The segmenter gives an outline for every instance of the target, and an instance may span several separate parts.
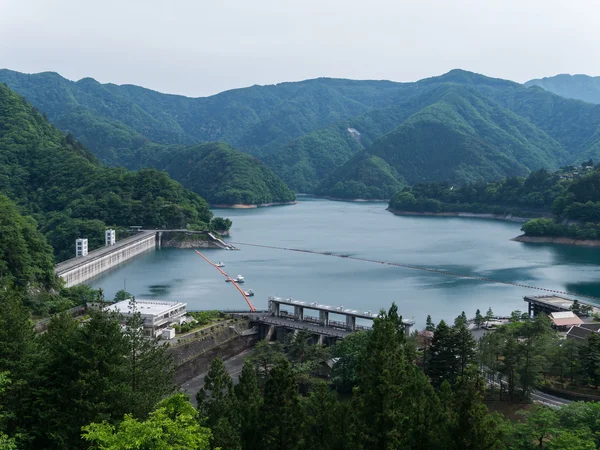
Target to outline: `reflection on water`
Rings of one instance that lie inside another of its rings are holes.
[[[499,280],[591,295],[600,295],[600,249],[552,245],[524,244],[509,240],[520,233],[520,224],[489,220],[474,220],[450,217],[399,217],[385,211],[385,204],[359,204],[307,199],[294,206],[248,210],[219,211],[233,220],[232,241],[323,251],[422,267],[429,267]],[[247,279],[243,289],[252,289],[256,295],[251,300],[257,308],[266,308],[268,295],[284,296],[331,305],[376,311],[396,301],[402,314],[422,325],[428,313],[436,320],[452,320],[462,311],[472,316],[476,309],[485,310],[491,306],[496,313],[507,314],[514,309],[525,310],[523,296],[543,294],[538,291],[507,285],[463,279],[402,268],[319,255],[240,245],[241,251],[204,250],[208,259],[225,262],[225,271],[231,275],[241,274]],[[91,285],[104,288],[108,299],[126,284],[128,291],[138,296],[188,302],[189,309],[237,309],[245,307],[245,302],[232,285],[223,282],[223,276],[192,250],[162,249],[146,253],[93,280]]]

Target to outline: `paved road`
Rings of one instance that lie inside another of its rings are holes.
[[[245,359],[249,356],[253,349],[249,349],[224,361],[227,370],[236,383],[242,370]],[[196,396],[197,392],[204,386],[204,378],[208,372],[205,372],[200,374],[182,385],[182,391],[188,395],[193,405],[197,407]]]
[[[532,400],[537,403],[541,403],[548,406],[554,407],[558,407],[566,405],[572,403],[572,401],[545,393],[538,390],[534,390],[531,394]]]

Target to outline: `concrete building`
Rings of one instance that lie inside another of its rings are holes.
[[[114,229],[107,229],[105,232],[105,246],[111,246],[116,244],[116,234]]]
[[[172,324],[180,324],[186,313],[186,303],[156,300],[140,300],[136,299],[136,307],[143,320],[143,327],[145,336],[157,336],[162,334],[163,330],[167,328]],[[122,314],[125,319],[132,317],[134,313],[130,307],[129,300],[124,300],[113,305],[109,308]]]
[[[76,241],[76,257],[83,257],[88,255],[88,239],[84,238],[78,238]]]

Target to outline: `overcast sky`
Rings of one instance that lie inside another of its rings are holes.
[[[600,76],[600,1],[592,0],[203,0],[0,0],[0,67],[26,72],[55,71],[72,80],[89,77],[105,82],[136,84],[160,91],[195,96],[208,95],[232,88],[325,76],[361,79],[388,79],[398,81],[411,81],[444,73],[453,68],[461,68],[493,76],[523,82],[529,79],[563,73],[583,73]]]

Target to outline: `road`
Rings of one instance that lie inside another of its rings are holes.
[[[552,407],[558,407],[566,405],[571,403],[573,401],[547,394],[538,390],[534,390],[531,394],[531,398],[534,402],[543,404]]]
[[[249,349],[224,361],[225,366],[235,383],[237,381],[244,365],[244,361],[251,353],[253,349]],[[207,373],[205,372],[200,374],[182,385],[182,391],[188,395],[193,405],[197,407],[196,396],[197,392],[204,386],[204,379]]]

